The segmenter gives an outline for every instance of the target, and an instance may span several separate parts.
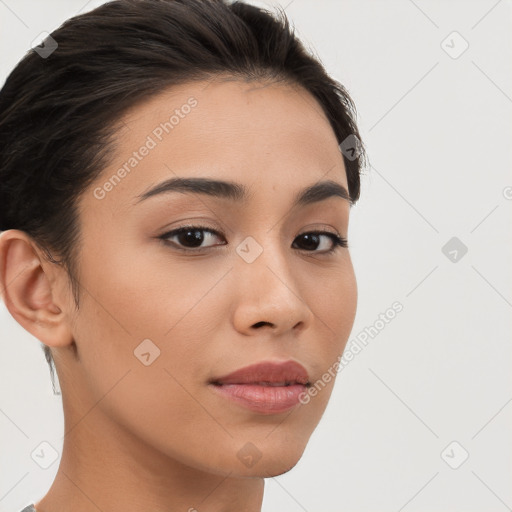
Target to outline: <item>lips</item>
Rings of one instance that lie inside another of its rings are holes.
[[[230,384],[249,384],[267,386],[287,386],[296,384],[309,385],[309,377],[305,368],[297,362],[290,361],[279,363],[269,361],[252,365],[242,368],[222,377],[213,379],[209,382],[219,385]]]
[[[300,397],[310,385],[308,373],[303,366],[293,361],[288,361],[283,363],[265,362],[242,368],[223,377],[212,379],[209,385],[214,392],[236,404],[257,413],[264,414],[275,414],[284,412],[296,406],[300,401]]]

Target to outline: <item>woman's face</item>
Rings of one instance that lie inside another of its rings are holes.
[[[115,160],[83,195],[79,204],[83,243],[80,259],[81,302],[79,310],[68,321],[78,349],[79,361],[63,348],[56,349],[66,415],[75,435],[87,424],[100,428],[108,443],[115,443],[120,430],[137,442],[192,468],[235,476],[270,476],[284,473],[296,464],[326,407],[334,382],[331,378],[306,404],[299,402],[285,410],[272,410],[272,398],[258,410],[217,391],[211,381],[254,363],[295,361],[304,366],[312,385],[331,369],[344,348],[354,321],[357,298],[356,282],[348,248],[337,246],[326,232],[348,238],[349,202],[338,194],[308,194],[309,201],[293,202],[307,188],[328,180],[348,190],[344,163],[333,131],[315,99],[303,90],[286,85],[231,80],[189,84],[176,87],[132,109],[123,120]],[[169,179],[197,178],[228,182],[247,194],[234,194],[229,187],[210,187],[211,195],[190,188],[147,193]],[[184,226],[201,226],[186,234],[168,234]]]

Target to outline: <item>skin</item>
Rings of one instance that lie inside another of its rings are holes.
[[[4,301],[13,317],[28,331],[52,349],[62,391],[65,431],[61,463],[51,489],[35,506],[39,512],[64,512],[72,502],[74,512],[121,511],[260,511],[265,478],[285,473],[297,464],[329,401],[334,378],[311,401],[284,413],[265,415],[253,412],[211,392],[207,381],[259,361],[297,361],[307,369],[312,383],[321,378],[343,352],[356,316],[357,285],[348,247],[338,247],[331,255],[324,252],[333,246],[328,236],[311,249],[299,234],[326,231],[348,237],[350,202],[337,196],[299,208],[290,207],[296,192],[327,178],[348,188],[345,166],[333,131],[316,100],[301,88],[290,84],[217,79],[174,87],[129,110],[124,118],[114,161],[81,197],[79,204],[83,242],[79,264],[80,308],[76,311],[65,271],[47,261],[32,239],[19,230],[6,230],[0,237],[0,269]],[[215,177],[246,185],[251,193],[246,203],[189,193],[169,192],[136,203],[138,196],[160,181],[175,177]],[[198,104],[101,200],[92,191],[106,182],[172,111],[186,103],[193,96]],[[167,245],[157,237],[189,223],[217,230],[221,237],[206,231],[201,253],[184,253],[178,249],[181,238]],[[133,354],[143,339],[151,339],[161,354],[147,367]],[[250,235],[264,250],[251,264],[242,259],[235,249]],[[262,457],[249,468],[236,456],[247,443],[252,443]]]

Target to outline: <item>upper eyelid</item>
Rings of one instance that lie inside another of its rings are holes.
[[[165,232],[160,236],[167,236],[178,233],[181,231],[189,229],[191,230],[194,229],[198,231],[206,231],[210,232],[219,236],[224,236],[218,229],[212,228],[208,226],[195,225],[189,224],[191,225],[184,225]]]

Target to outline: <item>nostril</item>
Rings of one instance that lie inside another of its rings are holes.
[[[269,323],[271,322],[262,321],[260,322],[259,322],[253,325],[253,327],[259,327],[263,325],[268,325],[272,326],[273,324]]]

